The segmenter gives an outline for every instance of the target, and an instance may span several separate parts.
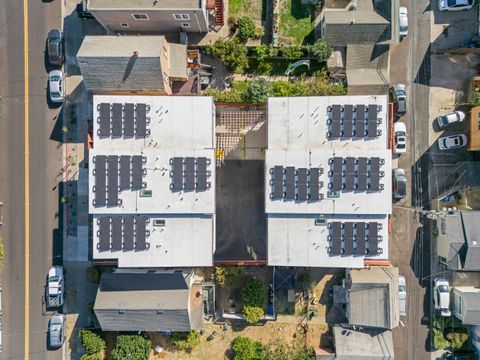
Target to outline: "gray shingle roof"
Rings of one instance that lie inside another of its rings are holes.
[[[191,302],[192,291],[196,292],[196,289],[189,289],[186,279],[182,273],[167,273],[159,274],[137,273],[103,273],[94,306],[94,310],[103,331],[187,331],[201,327],[203,323],[203,316],[200,303],[200,308]]]
[[[465,254],[463,262],[463,270],[468,271],[479,271],[480,269],[480,213],[476,212],[462,211],[461,214],[465,235],[465,239],[467,244],[467,248]]]

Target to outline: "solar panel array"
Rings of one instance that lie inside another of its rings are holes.
[[[323,199],[323,194],[320,194],[319,190],[323,186],[323,182],[318,179],[323,172],[322,168],[301,168],[276,166],[269,171],[272,177],[271,182],[273,189],[270,196],[272,200],[278,200],[282,199],[286,200],[307,201],[318,201]]]
[[[377,246],[383,240],[382,236],[378,235],[378,231],[382,229],[382,224],[375,222],[344,222],[334,221],[328,224],[329,232],[329,243],[328,251],[331,256],[339,255],[346,256],[356,255],[357,256],[375,256],[383,253],[383,249]]]
[[[150,221],[148,217],[140,216],[132,216],[128,217],[101,217],[97,219],[98,228],[97,235],[98,239],[97,248],[100,251],[142,251],[150,249],[150,243],[145,240],[150,236],[149,230],[146,230],[146,226]]]
[[[129,156],[123,155],[119,156],[115,155],[97,155],[93,157],[94,167],[93,171],[95,182],[93,189],[95,196],[93,204],[98,207],[108,206],[111,207],[120,206],[123,202],[118,198],[119,192],[129,190],[139,190],[146,187],[147,183],[143,182],[143,177],[146,176],[146,170],[143,166],[146,159],[140,155]]]
[[[328,121],[329,129],[327,133],[327,138],[331,139],[338,138],[364,138],[362,137],[374,138],[380,136],[382,132],[378,129],[378,125],[382,123],[382,119],[377,117],[383,106],[379,105],[371,104],[367,106],[362,104],[352,105],[340,105],[336,104],[328,107]]]
[[[171,191],[205,191],[211,187],[211,183],[207,181],[211,175],[211,171],[207,169],[211,162],[210,158],[202,157],[175,157],[170,159],[170,164],[172,169],[170,174],[172,179],[170,186]]]
[[[147,115],[150,109],[150,105],[142,103],[124,103],[126,104],[118,103],[101,103],[96,106],[100,116],[97,119],[99,126],[97,133],[99,137],[108,137],[117,138],[121,137],[128,138],[130,137],[143,138],[150,134],[150,130],[146,128],[150,121],[150,119]]]
[[[380,178],[384,177],[384,171],[380,170],[381,166],[385,164],[385,160],[378,157],[366,158],[368,157],[345,157],[334,157],[329,160],[330,169],[329,174],[330,179],[329,188],[332,191],[369,191],[376,192],[384,189],[384,185],[380,183]]]

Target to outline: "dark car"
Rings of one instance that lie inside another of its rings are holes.
[[[47,49],[48,59],[51,65],[62,65],[64,61],[63,46],[63,39],[62,32],[57,29],[53,29],[48,33],[47,44]]]
[[[407,103],[406,86],[403,84],[395,84],[392,89],[393,101],[394,99],[395,112],[397,116],[402,116],[406,114],[407,110],[406,101]]]
[[[398,168],[393,170],[393,180],[394,194],[394,198],[399,200],[405,197],[406,195],[406,177],[405,172],[402,168]]]

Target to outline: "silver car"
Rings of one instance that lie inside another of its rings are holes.
[[[438,146],[440,150],[448,150],[461,148],[466,146],[468,141],[466,135],[464,134],[454,134],[456,135],[452,135],[444,137],[439,138],[437,142],[438,142]]]
[[[436,119],[437,125],[438,123],[439,128],[444,128],[451,125],[461,123],[465,118],[465,113],[461,111],[455,111],[437,117]]]
[[[65,340],[65,315],[61,314],[56,314],[49,320],[48,333],[48,344],[50,348],[60,348],[63,344]]]
[[[62,103],[64,100],[63,72],[59,70],[54,70],[49,73],[48,82],[50,100],[55,103]]]
[[[399,200],[405,197],[406,196],[406,192],[407,182],[406,177],[405,170],[401,168],[398,168],[393,170],[393,186],[394,192],[393,194],[394,198]]]
[[[402,38],[408,35],[408,11],[406,7],[399,7],[399,34],[400,38]]]

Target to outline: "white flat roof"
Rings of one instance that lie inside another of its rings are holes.
[[[174,150],[183,149],[213,149],[215,145],[215,111],[212,97],[186,96],[153,96],[111,95],[94,95],[93,100],[93,130],[94,146],[95,150],[104,149],[145,149],[149,148]],[[150,110],[147,115],[151,119],[146,129],[150,129],[150,135],[144,138],[121,138],[99,137],[98,133],[99,125],[99,112],[97,106],[101,103],[135,103],[143,103],[150,106]]]
[[[325,215],[328,224],[333,221],[350,222],[365,222],[374,221],[380,223],[383,228],[377,232],[384,238],[378,243],[378,247],[382,248],[383,254],[375,256],[331,256],[328,252],[329,243],[328,239],[329,231],[327,225],[315,225],[315,219],[319,219],[318,215],[279,215],[269,214],[267,218],[268,236],[268,266],[296,266],[319,267],[363,268],[365,259],[388,259],[388,216],[356,216],[352,215],[338,216]]]
[[[316,214],[390,214],[392,205],[391,197],[392,191],[391,151],[386,149],[380,150],[339,148],[334,150],[319,148],[308,150],[266,150],[265,174],[266,178],[265,185],[265,213]],[[384,186],[383,190],[374,192],[368,191],[340,191],[340,196],[336,198],[330,198],[328,185],[331,180],[329,173],[330,167],[329,160],[334,157],[368,157],[379,157],[385,162],[380,168],[384,176],[380,178],[380,183]],[[308,168],[319,167],[323,168],[323,173],[319,176],[324,185],[319,191],[323,196],[322,200],[314,202],[306,201],[301,202],[283,199],[277,200],[272,200],[269,194],[273,193],[273,189],[271,169],[279,165],[284,167],[291,166],[298,168]]]
[[[386,149],[388,138],[388,118],[387,114],[388,98],[386,94],[376,96],[334,96],[312,97],[276,97],[268,99],[268,149],[301,150],[308,150],[313,148],[332,149]],[[382,105],[377,117],[382,120],[378,127],[381,132],[381,136],[370,138],[345,138],[330,140],[326,136],[329,129],[327,122],[328,116],[328,107],[335,104],[344,105],[353,105],[360,104],[367,105],[371,104]]]
[[[101,216],[95,215],[93,221],[93,259],[97,260],[108,259],[118,259],[118,266],[123,268],[132,267],[167,267],[190,266],[213,266],[213,254],[215,247],[215,216],[181,216],[161,214],[148,215],[150,220],[145,229],[151,233],[146,239],[149,244],[149,250],[133,251],[98,251],[97,246],[99,241],[97,232],[99,228],[96,220]],[[165,226],[153,226],[155,219],[165,220]]]

